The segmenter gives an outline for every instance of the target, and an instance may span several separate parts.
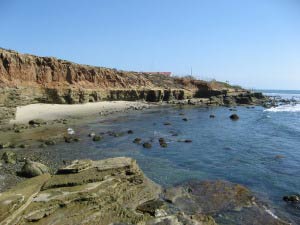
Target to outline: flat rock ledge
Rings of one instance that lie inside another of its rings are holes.
[[[76,160],[70,165],[60,169],[55,175],[45,174],[26,180],[8,191],[0,194],[0,224],[24,224],[61,225],[66,224],[129,225],[133,224],[144,225],[158,224],[163,225],[171,224],[178,225],[217,225],[219,213],[227,216],[227,222],[238,222],[235,224],[267,224],[287,224],[282,221],[271,216],[265,212],[252,196],[250,191],[242,186],[222,181],[200,182],[189,183],[165,190],[145,176],[133,158],[119,157],[97,161],[87,160]],[[238,221],[233,218],[241,218],[240,211],[246,211],[245,217]],[[255,221],[250,219],[258,217]]]

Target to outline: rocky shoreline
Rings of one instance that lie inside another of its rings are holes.
[[[287,224],[272,213],[265,204],[256,199],[251,191],[240,185],[222,181],[191,181],[175,187],[165,189],[147,178],[133,159],[124,157],[107,159],[98,161],[82,160],[70,162],[61,158],[56,163],[48,156],[47,147],[62,143],[67,144],[80,142],[82,138],[89,138],[89,142],[100,142],[104,136],[118,137],[131,134],[135,131],[107,131],[103,133],[92,132],[84,137],[76,134],[73,127],[96,118],[107,119],[113,114],[122,115],[140,110],[151,109],[155,106],[180,107],[203,107],[226,106],[231,111],[236,111],[235,106],[253,107],[257,106],[270,107],[277,105],[276,101],[259,93],[253,92],[221,82],[207,82],[193,79],[165,77],[161,75],[152,75],[77,64],[51,57],[39,57],[15,52],[10,50],[0,49],[0,151],[1,155],[0,170],[0,224],[154,224],[202,224],[213,225],[222,221],[226,224]],[[135,137],[133,142],[148,150],[152,147],[150,142]],[[161,148],[167,148],[169,143],[161,136],[158,141]],[[234,121],[240,118],[235,112],[228,118]],[[20,117],[18,110],[20,106],[27,108]],[[191,143],[191,139],[178,139],[178,142]],[[31,108],[32,104],[60,104],[59,106],[35,105]],[[185,122],[189,119],[181,115],[180,120]],[[34,148],[41,149],[39,153],[30,150]],[[167,120],[163,126],[172,125]],[[213,119],[216,115],[210,115],[208,119]],[[111,106],[102,108],[102,104]],[[65,112],[70,107],[69,114]],[[98,107],[91,107],[94,103]]]
[[[40,175],[22,182],[13,188],[0,194],[0,224],[126,224],[192,224],[215,225],[222,216],[228,223],[246,224],[288,224],[267,211],[264,205],[247,189],[240,185],[222,181],[196,181],[185,183],[184,185],[168,189],[164,189],[147,178],[139,168],[136,162],[132,158],[118,157],[98,161],[84,160],[76,160],[69,165],[60,169],[52,176],[45,172]]]

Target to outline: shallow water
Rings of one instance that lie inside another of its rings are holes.
[[[74,128],[77,133],[84,138],[81,142],[74,144],[65,144],[53,146],[49,150],[54,160],[85,158],[98,159],[119,156],[129,156],[135,158],[147,176],[163,186],[171,186],[190,179],[211,180],[218,179],[227,180],[245,185],[270,204],[275,213],[282,213],[297,223],[300,223],[300,211],[282,201],[282,196],[290,194],[299,193],[300,187],[299,173],[300,169],[300,121],[298,112],[278,112],[266,111],[260,107],[253,108],[237,107],[237,112],[231,112],[227,107],[203,108],[190,108],[166,107],[168,108],[158,108],[142,112],[138,112],[109,119],[95,121]],[[102,142],[94,142],[86,135],[93,131],[97,133],[109,131],[125,132],[125,136],[115,137],[105,135]],[[151,141],[152,149],[145,149],[140,145],[131,142],[137,137],[142,138],[143,141]],[[168,148],[161,148],[158,141],[159,137],[164,137],[168,144]],[[228,118],[232,113],[237,113],[241,118],[237,121],[232,121]],[[192,139],[192,143],[177,142],[185,139]],[[135,134],[126,134],[129,129],[133,130]],[[214,119],[209,118],[210,113],[216,115]],[[171,122],[169,126],[164,125],[165,122]],[[189,118],[186,122],[181,118]],[[184,117],[178,113],[185,113]],[[279,155],[283,157],[275,157]]]

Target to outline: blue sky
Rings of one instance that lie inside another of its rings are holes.
[[[204,79],[209,79],[213,78],[250,88],[289,89],[300,89],[300,0],[146,0],[89,0],[85,1],[73,0],[0,0],[0,46],[27,53],[43,56],[53,56],[80,63],[116,68],[125,70],[146,71],[171,71],[175,74],[188,74],[192,66],[194,75]]]

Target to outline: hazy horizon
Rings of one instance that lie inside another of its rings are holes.
[[[0,39],[1,47],[39,56],[51,56],[83,64],[135,71],[169,71],[176,75],[188,75],[193,69],[193,75],[200,79],[214,79],[240,85],[246,88],[284,90],[299,90],[300,78],[300,13],[300,3],[296,0],[265,0],[241,1],[235,0],[223,1],[219,0],[207,1],[173,1],[169,0],[145,2],[135,0],[93,1],[86,2],[62,1],[32,1],[5,1],[0,4],[2,33]]]

